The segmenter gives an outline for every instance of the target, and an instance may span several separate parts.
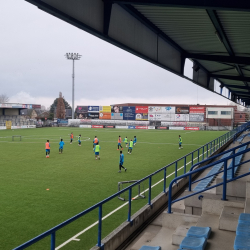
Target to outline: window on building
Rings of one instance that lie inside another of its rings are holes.
[[[221,111],[221,115],[231,115],[231,111]]]
[[[218,115],[218,111],[208,111],[208,115]]]

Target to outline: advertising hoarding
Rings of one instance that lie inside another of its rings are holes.
[[[176,108],[173,106],[165,106],[167,107],[162,107],[162,113],[171,113],[175,114]]]
[[[139,129],[147,129],[147,126],[137,126],[134,128]]]
[[[66,119],[57,119],[57,123],[60,124],[68,124],[68,120]]]
[[[151,129],[155,129],[155,126],[148,126],[148,130]]]
[[[91,128],[91,125],[79,125],[80,128]]]
[[[148,109],[148,113],[162,113],[162,107],[156,106],[149,106]]]
[[[148,113],[148,106],[136,106],[136,113]]]
[[[112,105],[111,108],[111,112],[114,113],[123,113],[123,106]]]
[[[160,126],[158,127],[157,128],[157,129],[166,130],[168,128],[164,126]]]
[[[169,130],[184,130],[186,128],[182,127],[169,127]]]
[[[99,119],[103,119],[110,120],[111,118],[111,113],[107,113],[101,112],[99,114]]]
[[[195,122],[196,121],[200,122],[204,121],[204,114],[189,114],[189,121],[191,122]]]
[[[86,119],[88,115],[88,113],[77,113],[77,119]]]
[[[136,120],[148,120],[148,113],[136,113]]]
[[[110,113],[111,113],[111,106],[99,106],[99,112]]]
[[[161,120],[164,121],[175,121],[175,114],[173,113],[162,113],[161,116]]]
[[[87,113],[88,111],[88,106],[77,106],[76,111],[76,113],[80,113],[78,114],[83,113]]]
[[[153,121],[161,121],[162,114],[150,114],[149,112],[148,116],[148,120]]]
[[[106,125],[105,128],[115,128],[115,126],[112,126]]]
[[[199,127],[185,127],[185,130],[195,130],[195,131],[199,130]]]
[[[186,122],[177,122],[173,121],[175,122],[161,122],[161,125],[164,126],[186,126],[189,124]]]
[[[92,128],[103,128],[103,125],[91,125]]]
[[[189,114],[175,114],[175,121],[189,121]]]
[[[189,113],[192,114],[204,114],[205,112],[205,107],[193,106],[191,106],[190,109]]]
[[[123,110],[123,120],[135,120],[135,107],[129,107],[131,106],[127,107],[127,106],[125,107],[124,105]]]
[[[187,106],[183,107],[176,107],[176,114],[189,114],[189,107]]]
[[[123,113],[111,113],[111,119],[114,120],[123,120]]]
[[[117,126],[119,125],[115,126],[115,128],[120,129],[128,129],[128,126]]]
[[[98,112],[99,114],[99,106],[88,106],[88,112],[93,113],[94,113]]]
[[[99,113],[88,113],[87,115],[89,119],[99,119]]]

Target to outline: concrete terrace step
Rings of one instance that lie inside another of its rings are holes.
[[[222,211],[221,215],[219,219],[219,229],[224,230],[236,232],[236,230],[238,223],[238,219],[240,214],[243,213],[244,209],[244,208],[226,207],[224,207]]]

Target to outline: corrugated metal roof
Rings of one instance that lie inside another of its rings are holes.
[[[217,14],[223,26],[225,32],[236,55],[240,56],[241,55],[250,55],[250,16],[249,12],[227,11],[217,11]]]
[[[223,52],[227,55],[227,52],[223,45],[221,44],[215,34],[215,29],[208,16],[205,10],[197,9],[178,8],[168,7],[161,7],[138,5],[132,5],[140,12],[149,20],[153,23],[173,40],[181,46],[185,50],[189,52]]]

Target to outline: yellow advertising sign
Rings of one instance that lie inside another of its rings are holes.
[[[100,106],[99,108],[99,112],[111,113],[111,106]]]
[[[6,121],[6,129],[11,129],[12,123],[12,121]]]

